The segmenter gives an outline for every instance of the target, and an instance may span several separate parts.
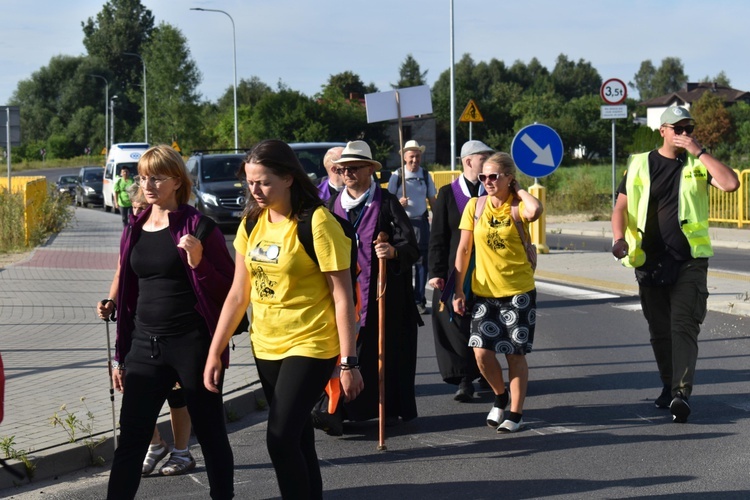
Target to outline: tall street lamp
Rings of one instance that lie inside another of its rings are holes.
[[[109,103],[108,89],[109,87],[108,81],[105,77],[98,75],[90,74],[88,75],[92,77],[101,79],[105,81],[105,144],[105,149],[108,153],[109,151]]]
[[[234,80],[233,92],[234,94],[234,144],[235,150],[239,150],[238,141],[238,123],[237,100],[237,83],[236,60],[236,47],[235,24],[232,16],[223,10],[198,8],[191,8],[190,10],[210,12],[217,12],[222,13],[229,17],[232,24],[233,36]]]
[[[114,103],[117,98],[118,100],[118,95],[113,95],[115,96],[112,96],[109,102],[110,103],[111,113],[110,112],[111,118],[111,135],[110,133],[111,144],[114,144]]]
[[[144,142],[148,143],[148,124],[147,101],[147,92],[146,67],[145,62],[139,54],[127,52],[123,52],[122,54],[136,57],[140,59],[142,63],[143,69],[143,88],[144,110],[144,121],[145,137]]]

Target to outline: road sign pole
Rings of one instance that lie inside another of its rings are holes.
[[[10,126],[11,128],[10,119],[10,109],[9,105],[6,109],[6,142],[7,164],[8,193],[12,193],[11,178],[11,141]]]
[[[612,175],[612,207],[614,208],[616,200],[616,151],[615,126],[615,119],[612,119]]]
[[[472,130],[473,122],[469,122],[469,140],[472,140]]]

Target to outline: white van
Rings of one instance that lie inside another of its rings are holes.
[[[102,187],[103,205],[106,212],[111,212],[114,206],[114,184],[119,177],[119,173],[124,166],[130,171],[131,179],[137,175],[137,163],[141,156],[150,146],[146,143],[119,143],[112,145],[106,162]]]

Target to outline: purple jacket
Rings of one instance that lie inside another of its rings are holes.
[[[203,256],[199,264],[194,270],[188,264],[186,251],[178,250],[197,300],[196,309],[205,320],[211,335],[215,332],[222,306],[232,284],[234,269],[234,262],[228,251],[221,231],[216,228],[203,241]],[[120,271],[118,287],[118,303],[117,334],[115,344],[115,360],[123,362],[130,349],[138,294],[138,280],[129,263],[132,250],[141,233],[143,225],[148,218],[151,206],[131,219],[129,224],[124,230],[120,246]],[[183,234],[195,234],[201,215],[194,207],[181,204],[176,211],[169,213],[169,231],[176,246]],[[222,353],[222,362],[226,368],[229,364],[229,348]]]

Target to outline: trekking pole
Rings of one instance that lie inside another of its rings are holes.
[[[379,398],[379,442],[377,448],[380,452],[387,449],[385,445],[385,379],[385,321],[386,317],[385,302],[385,296],[387,279],[386,272],[386,258],[379,258],[379,270],[377,282],[377,298],[379,306],[378,356],[378,376]],[[375,243],[383,243],[388,241],[388,235],[384,232],[380,232]]]
[[[118,440],[116,426],[115,397],[114,399],[114,388],[112,376],[113,375],[110,338],[109,327],[109,323],[110,319],[114,320],[115,313],[113,309],[113,313],[109,316],[104,318],[106,331],[107,345],[108,370],[109,378],[109,389],[111,405],[113,429],[114,445],[115,451],[118,446]],[[105,305],[108,299],[101,300],[102,305]]]

